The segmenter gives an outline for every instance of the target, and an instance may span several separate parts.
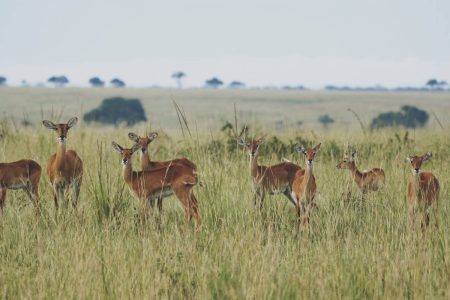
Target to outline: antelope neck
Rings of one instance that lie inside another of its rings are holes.
[[[250,156],[250,172],[252,177],[257,177],[258,173],[258,165],[257,158],[256,154],[253,158],[253,156]]]
[[[132,180],[132,169],[131,158],[127,161],[129,162],[125,165],[123,165],[123,176],[124,180],[128,185]]]
[[[360,182],[358,181],[362,180],[362,174],[357,168],[354,162],[351,164],[350,165],[350,170],[352,174],[352,177],[355,182]]]
[[[59,170],[63,169],[65,160],[65,156],[66,148],[65,142],[58,142],[57,148],[56,151],[56,169]]]
[[[149,157],[148,150],[144,153],[141,151],[139,151],[140,153],[141,168],[142,170],[147,169],[150,167],[151,162]]]
[[[312,165],[308,166],[308,164],[305,170],[304,181],[305,185],[308,185],[309,181],[313,178],[314,174],[313,176],[313,167]]]
[[[420,190],[419,181],[420,183],[420,173],[416,174],[413,174],[413,176],[411,180],[412,186],[416,195],[418,195],[418,194]]]

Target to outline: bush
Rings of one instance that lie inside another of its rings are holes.
[[[92,87],[103,87],[105,83],[98,77],[94,77],[90,79],[89,82],[90,83]]]
[[[97,122],[105,124],[111,124],[115,125],[121,123],[125,123],[129,126],[142,121],[147,121],[146,115],[141,103],[139,99],[127,99],[120,97],[113,97],[115,98],[104,99],[99,107],[89,112],[84,115],[84,122]]]
[[[46,80],[50,83],[54,84],[55,86],[62,87],[70,82],[66,76],[53,76]]]
[[[113,87],[121,88],[126,86],[125,82],[123,80],[116,78],[115,78],[110,81],[110,82]]]
[[[323,126],[323,127],[327,129],[333,122],[334,124],[334,119],[332,118],[327,114],[323,115],[321,115],[318,119],[318,120]]]
[[[390,112],[382,113],[372,120],[371,127],[373,129],[387,127],[402,126],[406,128],[424,127],[429,119],[429,116],[427,112],[413,106],[403,106],[399,112]]]

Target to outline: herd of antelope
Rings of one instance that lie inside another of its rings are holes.
[[[158,210],[162,211],[162,199],[174,194],[179,200],[185,211],[185,220],[188,224],[194,217],[198,227],[201,222],[197,201],[192,188],[198,183],[195,164],[186,158],[163,161],[151,161],[148,152],[148,145],[159,135],[155,132],[143,137],[130,132],[128,136],[133,143],[132,148],[125,148],[112,141],[112,148],[120,154],[123,167],[122,176],[131,193],[140,203],[140,217],[142,221],[146,220],[149,208],[153,208],[156,202]],[[299,225],[309,224],[311,210],[316,207],[315,198],[318,192],[313,167],[313,161],[320,148],[320,143],[309,150],[297,144],[294,149],[305,156],[305,169],[285,159],[281,163],[270,166],[259,165],[257,159],[258,151],[263,139],[249,141],[239,140],[238,143],[247,148],[250,158],[249,168],[255,204],[261,208],[266,194],[283,193],[295,207]],[[56,152],[50,156],[47,166],[47,173],[53,192],[55,209],[58,210],[59,202],[68,203],[64,198],[70,188],[74,192],[71,198],[72,206],[76,210],[83,174],[83,163],[76,151],[66,149],[66,140],[69,129],[76,125],[78,119],[74,117],[64,124],[56,124],[47,120],[42,121],[45,127],[54,131],[57,137]],[[416,211],[422,212],[422,229],[429,225],[429,209],[437,209],[440,188],[438,179],[430,172],[421,172],[422,163],[430,159],[433,154],[429,152],[421,156],[411,156],[407,158],[413,174],[408,183],[406,194],[411,222],[414,223]],[[38,189],[41,173],[41,166],[33,160],[21,160],[9,163],[0,163],[0,209],[3,213],[7,189],[23,189],[35,205],[37,213],[39,212],[39,194]],[[345,156],[335,168],[350,170],[352,178],[363,194],[380,189],[385,184],[385,174],[383,169],[377,168],[362,172],[358,170],[355,163],[356,153],[352,153],[349,157]],[[133,171],[131,160],[132,156],[137,150],[140,155],[141,171]]]

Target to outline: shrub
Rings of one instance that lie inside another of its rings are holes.
[[[46,80],[50,83],[54,84],[55,86],[62,87],[70,82],[66,76],[53,76]]]
[[[90,79],[89,82],[90,83],[92,87],[103,87],[105,83],[98,77],[94,77]]]
[[[403,106],[399,112],[390,112],[382,113],[372,120],[371,127],[373,129],[386,127],[401,126],[408,128],[424,127],[429,119],[429,116],[427,112],[413,106]]]
[[[327,129],[333,122],[334,124],[334,119],[333,119],[327,114],[323,115],[321,115],[318,119],[318,120],[323,126],[323,127]]]
[[[116,78],[115,78],[110,81],[110,84],[114,87],[120,88],[125,87],[126,84],[125,83],[123,80]]]
[[[113,98],[104,99],[99,107],[89,112],[84,115],[84,121],[89,122],[96,122],[106,124],[111,124],[115,125],[121,123],[125,123],[129,126],[142,121],[147,121],[146,115],[141,103],[139,99],[127,99],[120,97],[115,97]]]

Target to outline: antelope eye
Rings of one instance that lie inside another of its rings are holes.
[[[342,162],[346,163],[348,161],[345,160]]]

